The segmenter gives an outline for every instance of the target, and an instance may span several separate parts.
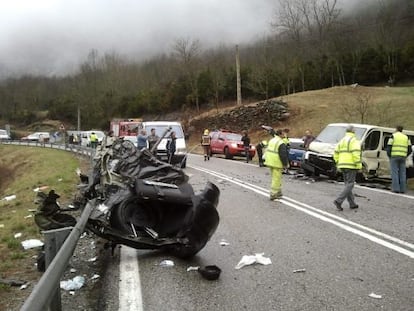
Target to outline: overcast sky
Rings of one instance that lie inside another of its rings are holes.
[[[275,12],[277,0],[0,0],[0,77],[16,74],[29,73],[33,74],[60,75],[72,72],[84,61],[91,50],[96,49],[100,55],[114,51],[119,54],[137,59],[142,59],[154,54],[168,52],[176,38],[199,39],[204,48],[216,46],[221,43],[229,44],[242,44],[270,33],[270,23]],[[345,2],[355,2],[355,0],[341,0]]]

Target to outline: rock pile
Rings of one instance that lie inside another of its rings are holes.
[[[216,129],[222,128],[239,132],[245,129],[259,129],[262,124],[274,124],[278,121],[286,120],[289,116],[288,107],[287,103],[276,99],[271,99],[269,100],[261,101],[253,104],[237,107],[230,110],[220,111],[217,114],[201,118],[202,117],[197,117],[190,120],[189,127],[191,131],[199,131],[203,128]]]

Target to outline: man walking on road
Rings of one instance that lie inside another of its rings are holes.
[[[387,154],[390,158],[390,163],[392,182],[392,191],[396,193],[405,193],[407,185],[406,178],[406,158],[412,151],[411,143],[406,135],[402,133],[403,127],[399,125],[396,127],[396,131],[388,141],[387,148]]]
[[[277,130],[275,136],[269,141],[268,146],[265,153],[265,165],[270,168],[271,176],[271,180],[270,200],[280,199],[282,196],[282,173],[284,169],[288,167],[288,158],[285,145],[281,136],[283,131]]]
[[[358,139],[356,138],[354,128],[351,124],[347,126],[345,135],[336,146],[334,153],[334,160],[338,170],[342,171],[345,186],[343,190],[334,201],[334,204],[339,211],[343,210],[342,206],[341,206],[345,199],[347,199],[351,209],[355,209],[359,206],[355,203],[355,198],[353,193],[353,189],[355,182],[357,172],[362,169],[361,154],[361,145]]]

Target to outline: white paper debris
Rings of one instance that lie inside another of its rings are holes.
[[[236,266],[235,269],[239,269],[247,265],[250,265],[254,263],[258,263],[260,264],[267,265],[271,264],[271,262],[270,258],[264,257],[264,253],[257,253],[254,255],[244,255],[240,261]]]
[[[71,273],[75,273],[77,270],[75,268],[71,268],[70,271]]]
[[[381,299],[382,297],[383,296],[373,293],[371,293],[370,292],[369,297],[377,299]]]
[[[187,272],[192,271],[198,271],[199,270],[199,266],[191,266],[187,268]]]
[[[0,224],[0,228],[4,228],[5,227],[4,224]]]
[[[26,215],[24,218],[26,219],[31,218],[34,216],[31,214],[30,215]]]
[[[63,281],[60,282],[60,288],[61,288],[68,291],[80,289],[84,284],[85,282],[85,278],[82,276],[75,276],[74,278],[69,280]]]
[[[88,262],[95,262],[97,259],[97,257],[93,257],[93,258],[88,259]]]
[[[11,196],[7,196],[2,199],[2,200],[9,201],[16,199],[16,195],[9,195]]]
[[[31,283],[26,283],[20,286],[20,290],[22,290],[26,289],[29,285]]]
[[[227,246],[231,244],[226,241],[227,240],[222,239],[219,244],[222,246]]]
[[[99,204],[97,208],[98,210],[104,214],[105,214],[109,211],[109,207],[104,204]]]
[[[25,250],[29,249],[43,246],[44,244],[43,242],[37,239],[31,239],[20,242]]]
[[[165,260],[161,261],[159,265],[165,267],[170,267],[174,266],[174,262],[171,260]]]
[[[94,280],[100,278],[100,275],[98,274],[94,274],[90,279],[90,280]]]
[[[14,236],[14,238],[20,238],[22,235],[22,233],[16,233]]]

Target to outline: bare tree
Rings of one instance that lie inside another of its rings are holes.
[[[192,93],[190,97],[195,103],[197,111],[199,111],[199,102],[198,85],[197,81],[198,79],[199,65],[200,61],[198,57],[201,51],[201,45],[199,40],[193,40],[180,38],[175,40],[174,48],[174,55],[178,61],[181,66],[180,66],[186,76]]]

